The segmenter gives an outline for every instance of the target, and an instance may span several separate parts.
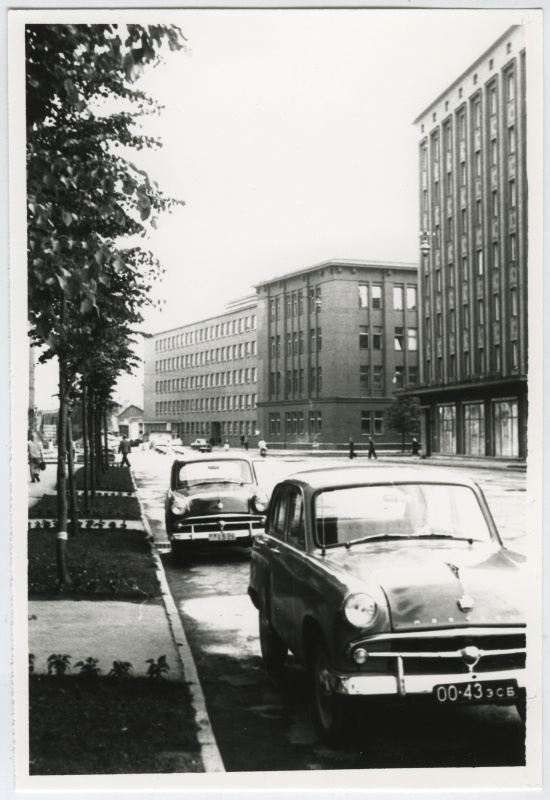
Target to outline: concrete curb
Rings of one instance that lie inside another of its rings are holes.
[[[207,711],[206,704],[196,667],[176,605],[171,593],[161,560],[155,543],[153,534],[143,509],[137,486],[132,472],[131,475],[141,512],[144,529],[148,536],[152,555],[155,562],[157,575],[162,593],[162,597],[174,643],[179,654],[185,680],[189,687],[191,695],[191,703],[195,713],[196,722],[198,729],[197,736],[200,748],[201,759],[206,772],[226,772]]]
[[[105,531],[112,530],[127,530],[144,531],[145,528],[142,520],[123,520],[119,518],[107,518],[103,519],[95,518],[79,518],[79,530],[101,530]],[[55,518],[37,518],[29,517],[28,521],[29,525],[29,530],[40,530],[44,528],[44,523],[47,523],[49,528],[54,528],[57,521]]]

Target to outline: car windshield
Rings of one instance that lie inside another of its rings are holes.
[[[178,488],[184,488],[198,484],[217,483],[252,483],[253,479],[250,464],[243,460],[221,460],[219,461],[205,461],[188,463],[180,467],[177,478]]]
[[[485,516],[474,491],[465,485],[411,484],[358,486],[326,490],[319,493],[315,500],[315,513],[317,542],[320,546],[343,545],[349,546],[361,540],[378,539],[445,539],[449,538],[485,542],[490,542],[492,538]]]

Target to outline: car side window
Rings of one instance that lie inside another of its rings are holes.
[[[288,495],[284,492],[280,492],[276,499],[270,526],[270,534],[282,539],[284,538],[286,513],[288,502]]]
[[[303,513],[303,503],[301,494],[298,492],[292,492],[289,497],[289,511],[288,534],[288,542],[303,549],[305,546],[305,535]]]

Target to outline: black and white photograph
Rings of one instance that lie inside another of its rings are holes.
[[[543,10],[478,4],[477,8],[360,6],[7,10],[9,101],[9,302],[11,534],[4,550],[11,593],[10,785],[16,792],[152,796],[158,792],[303,791],[525,790],[542,787],[542,639]]]

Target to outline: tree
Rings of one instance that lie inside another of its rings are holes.
[[[402,395],[398,395],[393,399],[392,403],[387,410],[387,423],[389,428],[402,435],[402,451],[405,452],[405,437],[408,435],[417,431],[419,424],[419,402],[417,398]]]
[[[26,65],[29,333],[34,344],[46,346],[45,359],[55,355],[59,358],[58,503],[58,574],[61,582],[71,582],[65,564],[67,529],[67,508],[65,463],[68,401],[77,377],[74,341],[86,341],[87,351],[96,350],[97,320],[110,324],[108,303],[102,302],[116,276],[122,276],[128,287],[134,287],[143,303],[147,283],[138,272],[143,263],[154,265],[154,259],[142,249],[138,258],[121,242],[128,236],[146,233],[145,224],[156,227],[159,213],[173,208],[177,201],[165,197],[147,175],[124,157],[123,152],[160,145],[157,141],[140,134],[135,127],[138,116],[158,110],[154,102],[132,86],[146,65],[157,60],[165,43],[172,50],[182,50],[185,41],[179,29],[170,26],[106,25],[33,25],[26,28]]]

